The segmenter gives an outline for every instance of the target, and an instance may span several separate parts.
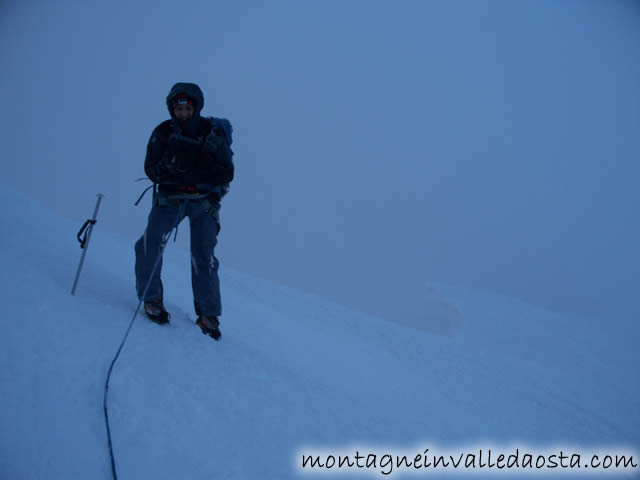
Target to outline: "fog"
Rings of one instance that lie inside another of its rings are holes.
[[[615,323],[616,317],[640,314],[637,297],[640,269],[638,207],[640,104],[640,9],[634,1],[439,1],[391,2],[170,2],[3,2],[0,7],[1,90],[3,95],[0,141],[3,180],[81,224],[92,213],[98,191],[105,194],[97,228],[113,231],[135,242],[145,226],[151,198],[134,208],[133,203],[148,183],[133,181],[143,175],[144,154],[151,130],[168,116],[165,98],[173,82],[197,82],[205,94],[204,114],[229,118],[234,127],[236,177],[222,207],[222,228],[216,253],[222,265],[281,282],[393,320],[396,315],[421,317],[421,298],[432,281],[499,292],[551,309],[598,316]],[[177,244],[167,247],[188,249],[188,222],[182,223]]]

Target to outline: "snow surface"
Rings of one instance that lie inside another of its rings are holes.
[[[297,479],[296,454],[302,446],[388,445],[409,449],[416,444],[465,445],[476,442],[535,444],[640,445],[640,366],[637,347],[639,325],[630,321],[613,329],[599,321],[546,311],[506,297],[434,284],[424,303],[431,329],[394,324],[240,272],[221,268],[223,297],[222,340],[216,343],[194,327],[187,255],[168,244],[163,273],[167,306],[172,314],[171,326],[158,326],[139,316],[112,374],[109,409],[119,479]],[[1,220],[6,229],[0,240],[4,320],[0,325],[0,479],[106,479],[111,477],[102,407],[103,385],[110,362],[135,310],[133,241],[105,232],[98,219],[76,297],[70,291],[80,254],[75,235],[83,220],[58,217],[31,199],[4,186],[0,190]],[[189,235],[184,225],[179,235]]]

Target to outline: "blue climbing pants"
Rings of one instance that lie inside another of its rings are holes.
[[[217,236],[220,230],[219,215],[220,204],[207,199],[171,200],[163,194],[159,192],[149,215],[146,229],[135,245],[136,262],[135,267],[137,297],[141,299],[161,249],[163,238],[169,234],[185,217],[189,217],[191,244],[191,266],[193,295],[196,313],[210,317],[222,315],[218,270],[220,264],[213,251],[217,243]],[[163,300],[163,287],[161,279],[162,259],[161,257],[148,289],[145,300]]]

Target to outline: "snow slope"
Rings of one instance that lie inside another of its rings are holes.
[[[425,316],[431,319],[429,330],[384,321],[300,292],[223,267],[221,271],[224,307],[221,343],[204,336],[193,324],[188,257],[169,244],[163,273],[167,307],[173,313],[171,326],[160,327],[139,316],[115,368],[110,386],[109,409],[119,479],[274,479],[299,478],[297,452],[303,446],[388,445],[409,450],[417,444],[466,445],[479,442],[542,445],[559,444],[640,446],[640,365],[637,346],[640,328],[634,319],[590,319],[545,311],[509,298],[437,284],[425,293]],[[74,235],[84,219],[71,220],[52,215],[44,207],[5,186],[0,189],[4,230],[0,243],[4,319],[0,324],[0,479],[110,479],[102,405],[103,385],[109,364],[135,310],[133,239],[121,239],[96,226],[76,298],[69,294],[80,254]],[[178,234],[189,235],[185,223]]]

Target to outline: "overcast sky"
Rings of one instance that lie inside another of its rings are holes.
[[[1,90],[4,94],[0,134],[3,179],[81,224],[92,212],[97,192],[105,194],[99,225],[130,239],[132,246],[145,227],[151,198],[134,208],[133,203],[146,184],[132,182],[142,175],[146,144],[153,127],[168,117],[164,98],[174,82],[197,82],[205,94],[204,114],[229,118],[234,126],[236,178],[222,208],[222,227],[217,254],[224,265],[284,283],[384,316],[420,314],[420,295],[431,280],[482,288],[518,297],[548,308],[600,315],[609,320],[638,313],[640,159],[640,8],[635,2],[583,0],[419,1],[156,2],[1,2],[0,11]],[[187,248],[188,225],[183,223],[178,244],[168,248]]]

